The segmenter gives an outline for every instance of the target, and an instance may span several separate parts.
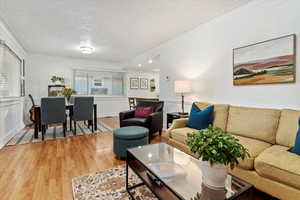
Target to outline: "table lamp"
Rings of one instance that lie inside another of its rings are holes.
[[[182,112],[179,114],[184,114],[184,94],[189,93],[192,91],[192,85],[190,80],[175,80],[174,85],[174,89],[175,93],[180,94],[181,94],[182,100]]]

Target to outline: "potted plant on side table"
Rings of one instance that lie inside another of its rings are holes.
[[[53,75],[50,80],[51,80],[54,85],[60,85],[64,84],[64,80],[65,81],[63,77],[60,77]]]
[[[238,163],[238,159],[244,160],[245,158],[250,156],[248,149],[247,149],[238,142],[240,141],[231,135],[227,134],[220,128],[214,127],[210,125],[207,129],[201,129],[198,133],[188,134],[187,139],[187,144],[190,148],[192,152],[196,154],[201,161],[201,167],[203,183],[208,186],[215,188],[221,188],[225,187],[225,182],[227,175],[229,166],[232,170]]]

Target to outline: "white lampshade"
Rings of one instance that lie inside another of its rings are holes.
[[[188,93],[192,91],[192,85],[190,80],[175,80],[174,87],[175,94],[176,93],[181,93],[179,94]]]

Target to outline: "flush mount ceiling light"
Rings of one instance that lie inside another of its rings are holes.
[[[85,54],[89,54],[93,53],[94,49],[93,47],[89,46],[80,46],[80,49],[81,53]]]
[[[147,67],[149,63],[150,65],[154,63],[155,64],[160,58],[160,54],[154,56],[150,56],[147,58],[148,59],[141,62],[142,63],[137,64],[138,67],[143,67],[141,66]]]

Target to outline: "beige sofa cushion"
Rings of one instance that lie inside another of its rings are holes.
[[[230,106],[229,111],[227,128],[226,132],[261,140],[270,143],[275,144],[276,136],[276,132],[280,115],[281,110],[271,109],[252,108],[244,107]]]
[[[185,128],[180,128],[171,130],[171,137],[172,139],[184,144],[186,144],[187,134],[190,133],[195,133],[199,130],[187,127],[183,127]]]
[[[277,130],[276,139],[276,144],[278,144],[284,146],[290,147],[294,146],[295,140],[297,134],[298,126],[298,120],[300,116],[300,111],[295,110],[283,109],[281,113],[281,115],[278,128]]]
[[[258,174],[264,177],[283,183],[296,188],[300,189],[300,156],[287,151],[288,147],[281,146],[275,145],[262,152],[255,160],[255,168]]]
[[[233,135],[233,136],[239,140],[239,143],[249,150],[250,156],[250,157],[243,160],[239,160],[238,168],[239,167],[243,169],[250,170],[254,169],[254,161],[257,156],[266,149],[270,147],[271,145],[272,144],[268,143],[254,139],[249,138],[241,136]]]
[[[224,130],[225,132],[226,128],[227,120],[228,115],[229,105],[225,104],[211,104],[203,102],[193,102],[202,110],[206,108],[211,105],[214,105],[214,115],[213,126],[218,127]]]

